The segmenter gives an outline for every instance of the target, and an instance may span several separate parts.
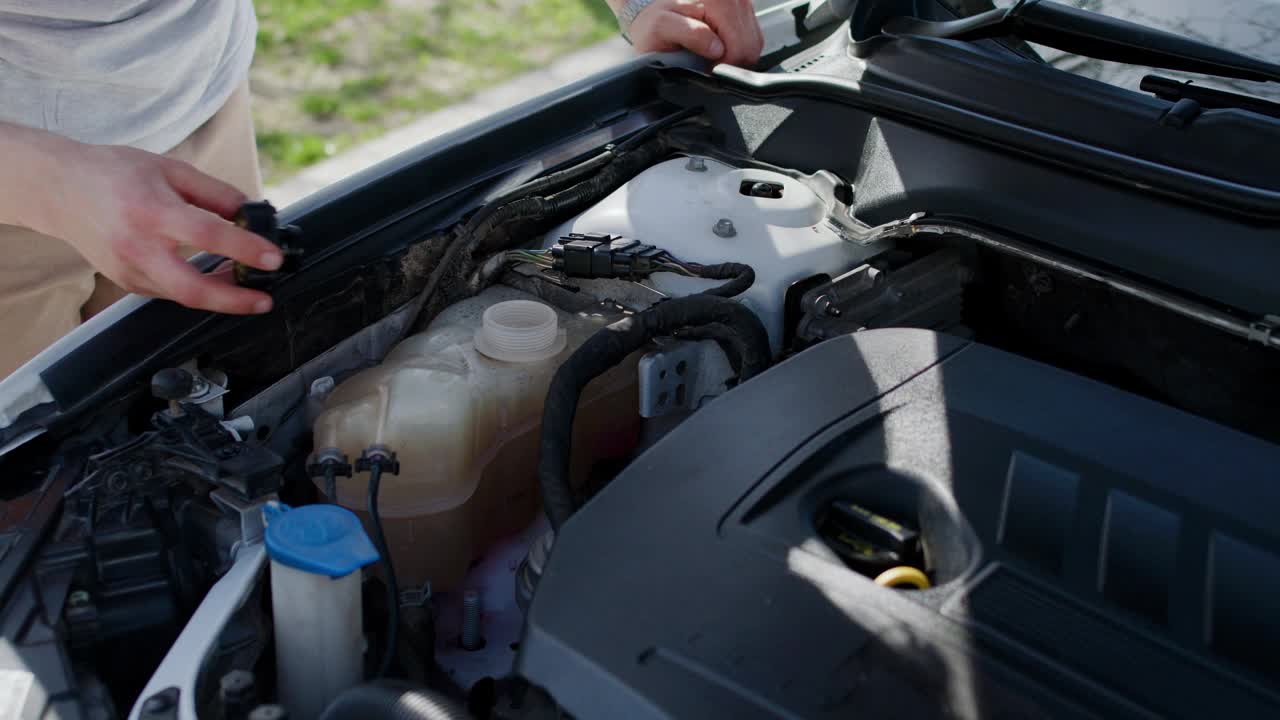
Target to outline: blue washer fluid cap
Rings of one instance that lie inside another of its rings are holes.
[[[266,522],[265,542],[269,557],[275,562],[307,572],[336,578],[342,577],[378,560],[380,556],[355,514],[344,508],[330,504],[316,504],[293,508],[281,503],[269,503],[263,511]]]

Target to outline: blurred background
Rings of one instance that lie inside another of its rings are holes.
[[[546,65],[565,54],[617,35],[617,23],[602,0],[255,0],[260,26],[251,80],[261,165],[267,185],[279,183],[302,169],[429,113],[466,99],[484,89]]]

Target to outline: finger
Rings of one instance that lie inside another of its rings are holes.
[[[699,20],[673,12],[664,12],[654,20],[654,32],[663,39],[686,49],[709,60],[720,60],[725,52],[725,44],[709,25]]]
[[[724,63],[739,66],[752,66],[758,61],[763,40],[758,21],[750,4],[743,7],[731,2],[714,4],[707,7],[707,22],[724,43],[725,51],[720,59]]]
[[[204,210],[184,205],[177,205],[163,212],[158,230],[181,245],[185,245],[227,257],[262,270],[272,271],[278,269],[283,261],[283,255],[278,247],[260,236],[245,230]]]
[[[747,18],[754,40],[751,44],[747,64],[751,66],[756,65],[759,61],[763,52],[765,42],[762,28],[757,17],[754,12],[754,7]]]
[[[222,262],[212,270],[205,274],[222,282],[234,283],[235,279],[234,275],[235,269],[234,261],[227,260]]]
[[[168,159],[162,166],[165,177],[173,189],[191,204],[205,209],[227,219],[232,218],[247,198],[245,194],[231,185],[205,174],[189,164],[178,160]]]
[[[167,298],[188,307],[222,313],[239,315],[260,314],[270,311],[273,302],[269,294],[229,284],[219,279],[201,274],[196,268],[172,253],[157,253],[147,257],[141,264],[140,271],[147,277],[147,284],[156,296]]]

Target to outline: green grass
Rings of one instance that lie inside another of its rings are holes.
[[[386,73],[381,72],[345,82],[339,87],[338,93],[344,100],[352,101],[365,99],[376,96],[386,89],[391,82],[391,77]]]
[[[260,153],[272,158],[286,167],[299,168],[312,164],[335,153],[345,141],[340,143],[338,138],[331,138],[317,134],[273,131],[258,131],[257,144]]]
[[[335,68],[343,64],[346,58],[344,51],[339,46],[321,43],[318,43],[311,46],[308,50],[308,55],[311,60],[317,64],[326,66],[331,68]]]
[[[346,147],[374,137],[417,116],[463,100],[482,89],[543,65],[565,53],[612,36],[618,28],[603,0],[441,0],[435,4],[394,3],[389,0],[255,0],[260,26],[254,72],[255,93],[261,83],[272,91],[254,100],[258,113],[259,148],[267,182],[275,182]]]
[[[304,42],[309,38],[330,27],[338,21],[357,12],[383,8],[385,0],[256,0],[255,5],[260,26],[258,39],[259,49],[263,49],[264,35],[267,47],[273,47],[277,44],[294,44]]]
[[[300,107],[303,112],[317,119],[321,120],[330,118],[337,114],[342,105],[342,100],[335,95],[326,93],[312,93],[301,96],[300,101]]]

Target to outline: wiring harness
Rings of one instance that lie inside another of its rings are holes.
[[[598,233],[573,233],[561,238],[557,245],[547,250],[514,250],[504,253],[502,259],[505,263],[528,264],[559,273],[566,277],[588,279],[621,279],[637,281],[657,272],[669,272],[688,277],[729,281],[702,293],[723,297],[734,297],[754,284],[755,272],[749,265],[738,263],[706,265],[681,260],[665,250],[636,240]]]

